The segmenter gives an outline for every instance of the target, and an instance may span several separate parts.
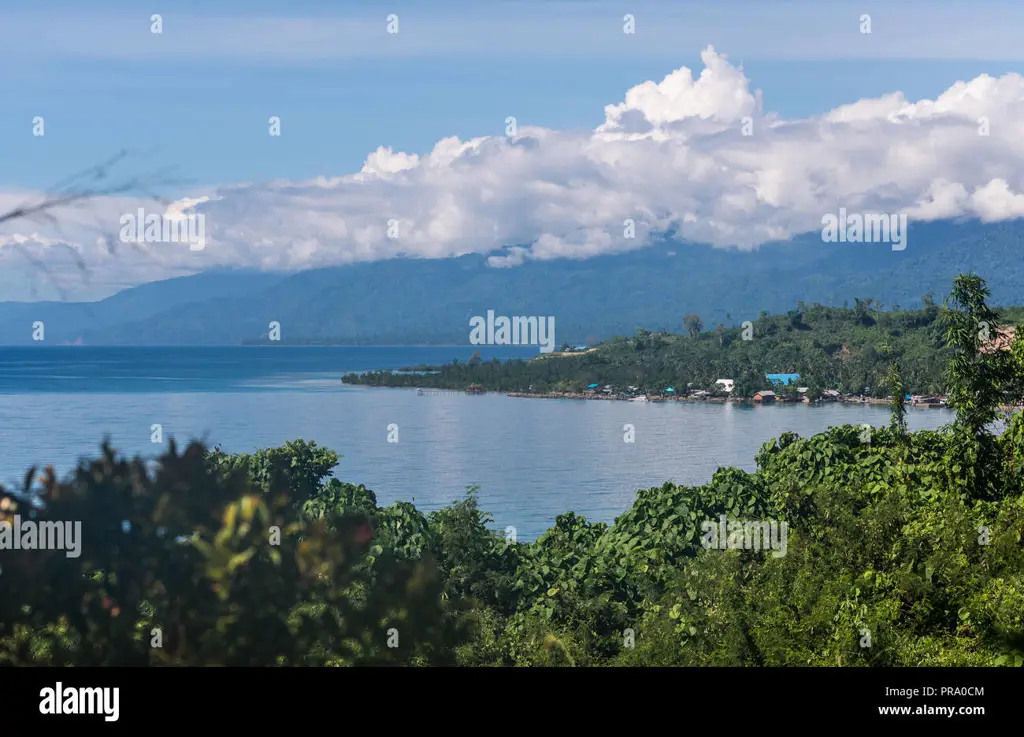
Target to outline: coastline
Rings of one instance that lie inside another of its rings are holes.
[[[520,398],[569,399],[615,401],[631,401],[632,397],[600,394],[590,394],[574,392],[553,392],[541,393],[519,392],[506,392],[506,396]],[[700,398],[679,396],[675,397],[648,397],[647,402],[713,403],[724,404],[728,403],[741,404],[762,404],[749,398],[716,397]],[[814,404],[842,403],[851,404],[871,404],[888,405],[888,400],[873,398],[839,399],[820,400]],[[807,403],[799,400],[777,400],[764,404],[802,404]],[[944,405],[913,405],[924,407],[944,408]]]
[[[520,398],[572,399],[614,401],[630,401],[632,397],[600,394],[589,394],[577,392],[549,392],[543,393],[521,392],[506,392],[505,396]],[[717,398],[699,399],[687,397],[650,397],[645,401],[652,402],[690,402],[735,403],[753,403],[752,400],[725,398]],[[491,393],[502,393],[500,392],[487,392]]]
[[[630,401],[631,397],[565,392],[530,393],[526,392],[505,392],[505,396],[519,398],[566,399],[616,401]],[[758,405],[762,404],[747,398],[715,397],[710,398],[670,397],[647,398],[646,402],[712,403],[724,404],[729,403]],[[890,399],[868,397],[866,398],[845,398],[822,400],[815,402],[806,402],[790,400],[778,400],[764,404],[768,406],[782,404],[867,404],[889,406]],[[953,410],[948,405],[942,404],[906,402],[906,407],[911,408]],[[999,411],[1015,412],[1022,410],[1024,406],[1000,405]],[[504,392],[487,391],[478,393],[495,393],[500,394]]]
[[[351,386],[362,386],[366,388],[416,389],[422,395],[449,394],[466,394],[470,395],[499,394],[515,398],[590,400],[597,401],[632,401],[633,397],[621,395],[595,394],[579,392],[505,392],[493,390],[484,390],[472,391],[423,387],[400,387],[360,384],[356,383]],[[645,402],[710,403],[724,404],[728,403],[770,406],[781,404],[865,404],[887,406],[891,403],[889,399],[870,397],[855,397],[823,398],[813,402],[805,402],[795,399],[779,399],[765,403],[755,402],[750,398],[716,397],[659,396],[646,398]],[[944,404],[906,402],[905,407],[912,408],[953,410],[948,405]],[[1010,412],[1022,411],[1024,406],[999,405],[999,411]]]
[[[499,394],[514,398],[591,400],[596,401],[631,401],[635,398],[628,396],[575,392],[503,392],[499,390],[484,390],[472,391],[452,389],[440,389],[428,387],[400,387],[360,384],[356,383],[351,386],[362,386],[366,388],[416,389],[421,394],[466,394],[470,395]],[[805,402],[799,399],[779,399],[763,403],[754,401],[750,398],[718,397],[657,396],[647,398],[644,402],[711,403],[724,404],[728,403],[739,404],[763,405],[767,406],[781,404],[867,404],[885,406],[890,404],[890,399],[870,397],[855,397],[823,398],[813,402]],[[952,409],[945,404],[906,402],[907,408]],[[1010,405],[1002,405],[999,409],[1003,411],[1016,411],[1024,408]]]

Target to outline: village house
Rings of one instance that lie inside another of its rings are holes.
[[[719,379],[714,383],[723,389],[727,393],[732,393],[734,389],[734,385],[735,383],[733,379]]]
[[[825,402],[834,401],[840,401],[841,395],[839,391],[834,389],[826,389],[822,391],[822,395],[819,401]]]
[[[753,397],[753,401],[757,402],[770,403],[775,401],[776,397],[775,393],[772,391],[760,391],[755,393]]]

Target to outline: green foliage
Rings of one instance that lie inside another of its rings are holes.
[[[905,391],[903,385],[900,366],[897,361],[890,365],[888,380],[889,389],[891,396],[891,430],[902,438],[907,432],[905,400]]]
[[[693,313],[689,313],[684,316],[683,323],[687,334],[694,338],[698,337],[703,331],[704,324],[699,315]]]
[[[519,565],[519,546],[503,538],[487,526],[493,521],[490,515],[480,510],[476,487],[471,487],[466,497],[443,509],[431,513],[428,519],[434,538],[434,550],[446,583],[446,596],[454,599],[467,598],[491,607],[508,610],[514,603],[513,577]]]
[[[207,461],[214,472],[228,472],[238,469],[246,469],[253,485],[265,491],[275,488],[285,487],[290,491],[291,499],[297,503],[305,503],[320,487],[321,483],[338,463],[341,457],[332,451],[317,446],[315,442],[308,442],[301,439],[289,442],[279,448],[260,450],[253,454],[225,455],[218,448],[207,454]]]
[[[1004,399],[1011,384],[1012,358],[1006,351],[982,351],[983,346],[999,334],[1002,323],[1000,316],[986,305],[988,290],[983,280],[972,274],[958,276],[947,301],[949,305],[941,315],[946,346],[953,351],[946,368],[946,377],[949,388],[949,405],[957,411],[957,424],[977,435],[996,419],[999,405]]]
[[[107,445],[99,459],[82,465],[67,483],[45,477],[37,521],[81,521],[81,556],[72,559],[55,550],[0,550],[0,663],[97,665],[259,665],[411,663],[446,663],[453,660],[451,648],[462,640],[462,628],[441,598],[443,584],[429,558],[410,564],[386,555],[371,569],[364,563],[375,532],[362,519],[338,516],[329,532],[324,522],[299,516],[290,488],[320,473],[336,456],[326,451],[311,453],[301,441],[256,456],[299,470],[281,486],[257,484],[244,473],[246,462],[228,463],[213,471],[203,446],[192,444],[179,456],[173,443],[152,474],[141,460],[120,460]],[[31,514],[25,499],[32,477],[21,494],[0,490],[0,508],[10,523],[15,513]],[[399,647],[388,647],[389,629],[399,632]],[[267,483],[267,466],[259,466],[254,475]]]
[[[372,386],[411,386],[464,390],[473,383],[493,391],[519,392],[580,391],[592,383],[623,388],[631,385],[658,392],[666,386],[707,388],[720,378],[732,378],[736,383],[733,395],[748,397],[769,387],[765,373],[798,372],[812,399],[821,396],[825,389],[841,388],[848,393],[861,393],[867,386],[873,396],[887,396],[890,363],[899,362],[905,392],[930,394],[941,393],[947,384],[943,366],[958,348],[942,330],[939,309],[931,302],[922,310],[884,311],[871,299],[858,299],[854,309],[802,304],[798,310],[774,317],[764,313],[751,326],[752,333],[745,336],[743,327],[719,327],[705,334],[699,316],[690,312],[683,321],[681,335],[638,328],[633,336],[609,339],[591,352],[545,354],[533,359],[452,364],[420,368],[434,373],[369,372],[344,376],[344,382]],[[975,300],[974,292],[953,297],[954,312],[965,325],[982,317],[960,312],[960,297]],[[985,314],[996,326],[1000,316],[990,309]]]

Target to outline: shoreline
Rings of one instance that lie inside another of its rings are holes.
[[[474,391],[451,389],[440,389],[431,387],[384,386],[354,383],[348,385],[368,388],[401,389],[416,389],[421,395],[448,394],[462,394],[471,395],[500,394],[514,398],[555,399],[566,399],[596,401],[633,401],[633,397],[618,395],[594,394],[579,392],[503,392],[499,390],[488,390]],[[673,402],[682,403],[753,404],[766,405],[789,404],[867,404],[888,406],[891,401],[887,399],[870,397],[820,399],[815,402],[805,402],[795,399],[778,399],[768,402],[755,402],[750,398],[713,397],[660,396],[647,398],[645,403]],[[952,409],[944,404],[906,402],[907,407],[935,409]],[[1003,405],[1000,410],[1015,410],[1023,408]]]
[[[702,398],[678,396],[647,397],[647,403],[673,402],[682,403],[751,404],[775,405],[780,404],[856,404],[889,405],[889,400],[877,398],[839,398],[823,399],[816,402],[805,402],[798,400],[779,400],[761,403],[749,398],[717,397]],[[474,392],[454,390],[434,390],[419,388],[425,394],[431,391],[458,394],[503,394],[508,397],[518,398],[588,400],[592,401],[633,401],[632,397],[618,395],[592,394],[577,392],[505,392],[490,390]],[[913,404],[908,402],[906,406],[933,409],[951,409],[945,404]],[[379,388],[408,388],[406,387],[375,387]],[[1015,409],[1010,406],[1000,409]]]
[[[765,403],[756,402],[748,398],[730,398],[657,397],[659,398],[648,398],[647,402],[656,402],[743,404],[769,406],[783,404],[840,404],[861,405],[865,404],[887,406],[891,403],[888,399],[873,398],[845,398],[822,400],[815,402],[806,402],[790,400],[777,400]],[[630,401],[631,397],[564,392],[532,393],[526,392],[504,392],[507,397],[524,398],[597,400],[610,401]],[[953,410],[948,405],[944,404],[906,402],[905,407],[910,408]],[[1024,406],[1000,405],[998,410],[1012,412],[1023,410]],[[477,392],[501,394],[497,391]]]
[[[416,389],[421,395],[449,394],[470,395],[501,394],[513,398],[560,399],[599,401],[631,401],[631,397],[618,395],[592,394],[577,392],[503,392],[494,390],[474,391],[420,387],[402,387],[355,384],[349,386],[362,386],[366,388],[405,389]],[[763,403],[755,402],[749,398],[716,397],[700,398],[677,396],[663,396],[647,399],[645,403],[656,403],[665,402],[688,403],[742,404],[768,406],[782,404],[866,404],[882,406],[888,406],[891,400],[871,397],[857,398],[838,398],[822,399],[815,402],[805,402],[797,400],[779,400]],[[944,404],[906,402],[905,407],[910,408],[953,410],[948,405]],[[1022,410],[1024,406],[1000,405],[999,411],[1014,412]]]
[[[647,402],[711,403],[724,404],[761,404],[765,405],[786,404],[832,404],[830,403],[888,405],[889,401],[885,399],[868,398],[862,399],[831,399],[814,402],[805,402],[797,400],[778,400],[763,403],[756,402],[749,398],[714,397],[708,398],[680,397],[666,397],[647,398]],[[541,393],[519,392],[506,392],[505,396],[520,398],[567,399],[614,401],[631,401],[630,397],[599,394],[590,394],[570,392],[553,392]],[[945,405],[910,405],[908,402],[908,406],[936,408],[946,408]],[[490,393],[503,393],[501,392],[486,392]]]

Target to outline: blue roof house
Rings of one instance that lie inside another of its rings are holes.
[[[764,374],[768,380],[773,386],[784,385],[788,385],[794,383],[800,379],[800,374],[792,373],[780,373],[770,374]]]
[[[600,385],[596,383],[592,383],[594,384],[589,384],[587,388],[589,389],[593,389],[598,387]]]

